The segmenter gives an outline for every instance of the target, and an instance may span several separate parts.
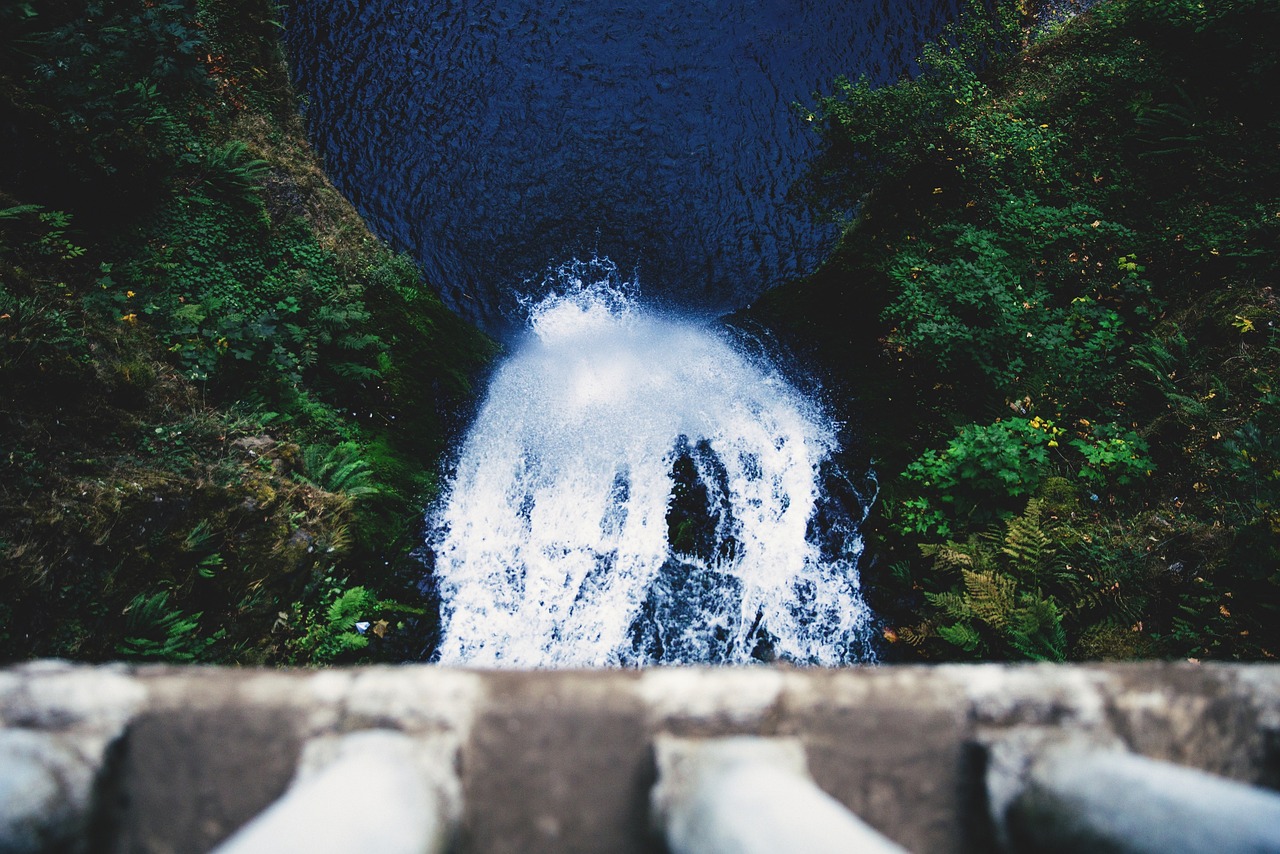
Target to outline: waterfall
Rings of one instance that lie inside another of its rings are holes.
[[[625,282],[608,260],[567,263],[548,278],[537,301],[527,301],[529,331],[496,371],[439,502],[429,512],[429,541],[441,611],[440,662],[467,666],[558,667],[770,660],[832,665],[871,657],[871,615],[860,593],[857,561],[863,545],[856,528],[868,499],[857,494],[832,459],[838,449],[836,425],[761,358],[750,356],[722,330],[708,323],[671,318],[641,307],[634,282]]]

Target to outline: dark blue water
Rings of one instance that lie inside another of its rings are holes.
[[[809,103],[840,74],[892,80],[954,13],[955,0],[601,0],[295,0],[287,9],[288,39],[312,134],[335,180],[381,236],[416,256],[447,301],[461,313],[499,334],[520,320],[515,297],[548,268],[574,257],[606,256],[639,279],[646,300],[715,315],[742,306],[767,288],[814,267],[834,239],[834,226],[819,222],[791,193],[818,141],[795,102]]]

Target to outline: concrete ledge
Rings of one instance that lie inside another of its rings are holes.
[[[371,729],[349,734],[318,739],[306,746],[293,784],[280,798],[215,849],[217,854],[252,854],[292,851],[321,852],[348,852],[364,850],[375,835],[378,854],[438,854],[451,843],[461,806],[459,785],[454,773],[456,741],[436,736],[421,740],[390,730]]]
[[[1280,794],[1185,767],[1133,754],[1109,738],[1077,732],[1036,729],[1016,732],[991,745],[988,779],[992,816],[1004,849],[1019,854],[1068,854],[1079,851],[1104,851],[1122,854],[1242,854],[1280,851]]]
[[[742,735],[794,739],[816,786],[897,844],[920,853],[990,851],[996,841],[985,783],[991,744],[1026,727],[1090,734],[1147,757],[1193,768],[1245,784],[1275,787],[1280,780],[1280,668],[1267,665],[979,666],[853,668],[838,670],[768,668],[569,672],[466,672],[421,665],[320,671],[271,671],[200,668],[84,666],[42,661],[0,671],[0,732],[27,744],[32,736],[87,763],[85,796],[53,796],[57,808],[4,805],[0,827],[33,827],[68,840],[90,828],[103,851],[206,852],[230,837],[289,789],[308,743],[372,729],[400,734],[418,744],[450,743],[462,799],[453,850],[484,852],[664,851],[666,845],[650,828],[649,794],[657,777],[653,743],[659,735],[702,738]],[[29,763],[21,750],[5,752],[0,741],[0,778]]]
[[[654,741],[659,776],[651,797],[654,823],[673,854],[774,854],[793,851],[809,854],[906,854],[905,850],[877,833],[814,784],[807,771],[804,749],[797,740],[737,736],[709,739],[689,739],[660,735]]]

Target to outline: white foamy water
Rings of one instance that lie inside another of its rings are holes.
[[[868,655],[870,614],[858,590],[856,517],[822,494],[836,446],[834,425],[774,371],[745,356],[715,328],[648,314],[628,296],[608,263],[571,264],[559,272],[556,289],[530,310],[530,333],[495,372],[485,402],[460,451],[456,471],[431,515],[429,539],[441,609],[440,662],[476,666],[555,667],[710,661],[745,662],[754,656],[835,665]]]

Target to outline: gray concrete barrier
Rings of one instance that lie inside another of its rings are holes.
[[[778,667],[571,672],[467,672],[419,665],[312,671],[158,667],[86,666],[41,662],[0,671],[0,787],[0,851],[200,852],[245,850],[245,841],[311,832],[329,840],[386,850],[481,852],[654,852],[685,850],[681,826],[712,828],[711,838],[726,838],[751,819],[760,837],[797,803],[814,826],[863,827],[916,854],[992,851],[1005,840],[1025,851],[1024,825],[1041,825],[1041,798],[1053,798],[1069,814],[1102,817],[1115,794],[1090,800],[1089,768],[1100,768],[1118,790],[1139,791],[1153,768],[1194,769],[1196,792],[1211,793],[1203,775],[1232,782],[1228,794],[1191,798],[1213,806],[1214,817],[1177,807],[1196,828],[1212,828],[1222,810],[1241,805],[1254,816],[1280,781],[1280,669],[1269,665],[970,666],[803,669]],[[1043,774],[1010,748],[1047,733],[1122,752],[1114,765],[1046,766]],[[673,796],[671,769],[707,745],[738,743],[738,738],[765,739],[774,758],[727,762],[713,754],[685,795]],[[1170,786],[1156,787],[1142,802],[1156,804]],[[379,833],[404,841],[380,847]],[[1174,774],[1172,788],[1191,788]]]
[[[295,780],[280,798],[215,849],[216,854],[272,854],[300,850],[313,854],[349,854],[372,846],[379,854],[440,854],[453,840],[460,804],[460,786],[454,772],[456,743],[449,739],[414,739],[402,733],[382,728],[317,739],[305,747]]]
[[[1038,731],[1012,734],[993,746],[987,777],[993,816],[1004,848],[1015,854],[1052,854],[1088,851],[1103,851],[1128,854],[1280,854],[1280,798],[1278,794],[1200,771],[1133,754],[1116,742],[1077,732]]]
[[[815,784],[809,775],[803,747],[796,739],[773,739],[745,736],[710,739],[689,739],[660,735],[655,742],[658,776],[651,798],[654,823],[673,854],[776,854],[780,852],[805,852],[809,854],[906,854],[905,850],[875,831]]]

